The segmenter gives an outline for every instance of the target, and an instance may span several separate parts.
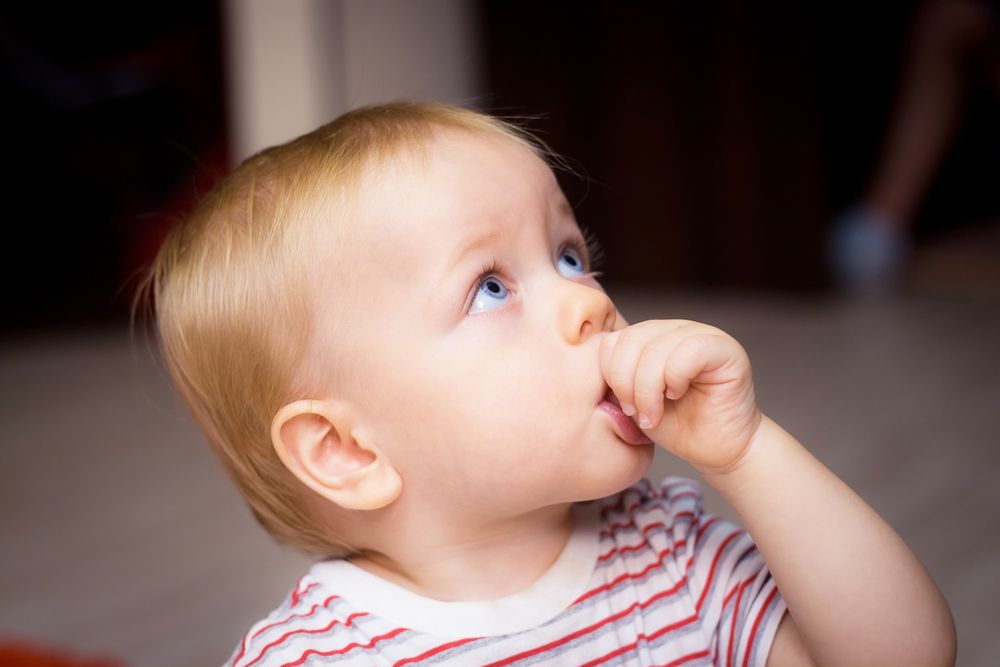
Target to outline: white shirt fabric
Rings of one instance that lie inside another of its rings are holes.
[[[763,667],[775,633],[787,607],[747,533],[717,516],[704,514],[700,489],[693,480],[669,477],[656,486],[645,480],[609,498],[574,505],[574,530],[558,559],[533,585],[513,595],[489,601],[452,602],[430,599],[379,577],[339,558],[316,563],[279,607],[253,626],[234,650],[226,666],[371,665],[723,665]]]

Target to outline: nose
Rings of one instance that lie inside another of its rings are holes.
[[[561,281],[565,292],[561,297],[559,305],[558,324],[562,336],[569,344],[579,344],[585,342],[589,337],[598,333],[613,330],[617,315],[617,310],[607,294],[599,289],[576,282]]]

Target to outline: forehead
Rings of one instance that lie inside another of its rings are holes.
[[[450,129],[440,132],[418,152],[401,155],[398,159],[368,175],[359,204],[360,239],[369,258],[377,256],[395,260],[404,258],[417,259],[420,250],[430,250],[433,256],[452,252],[451,248],[463,240],[486,232],[501,236],[543,218],[568,212],[569,207],[550,167],[530,149],[506,137]],[[434,240],[435,246],[424,248],[422,241]]]
[[[372,192],[377,207],[370,220],[376,232],[380,226],[404,225],[410,231],[462,232],[470,227],[488,221],[489,214],[500,214],[526,205],[537,204],[555,195],[562,196],[550,168],[528,148],[507,137],[453,130],[440,132],[419,152],[405,157],[381,175]],[[408,202],[406,216],[381,216],[377,201]]]

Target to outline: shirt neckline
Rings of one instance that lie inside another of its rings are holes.
[[[588,588],[599,552],[600,508],[598,502],[576,503],[572,508],[574,528],[560,555],[544,574],[530,586],[514,594],[493,600],[479,601],[442,601],[424,596],[375,575],[343,559],[321,561],[312,566],[309,575],[359,609],[373,614],[399,626],[442,637],[492,636],[520,632],[545,623],[569,607]]]

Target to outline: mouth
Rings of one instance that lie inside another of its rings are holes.
[[[631,445],[646,445],[653,443],[637,425],[634,420],[623,412],[619,401],[609,387],[598,403],[598,408],[610,416],[615,431],[619,438]]]
[[[605,384],[606,389],[604,393],[599,400],[598,405],[602,402],[607,402],[621,409],[621,405],[618,398],[607,384]]]

